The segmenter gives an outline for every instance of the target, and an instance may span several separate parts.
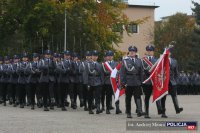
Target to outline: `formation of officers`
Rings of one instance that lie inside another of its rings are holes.
[[[96,108],[96,114],[100,114],[104,111],[108,114],[110,114],[110,110],[113,109],[112,104],[113,89],[110,80],[110,71],[102,63],[107,62],[113,70],[119,63],[113,60],[114,53],[108,50],[105,54],[104,62],[101,63],[97,61],[99,53],[96,50],[92,51],[87,51],[85,54],[85,60],[81,61],[80,57],[77,52],[72,54],[69,50],[63,52],[62,54],[54,53],[47,49],[42,56],[37,53],[33,53],[31,56],[24,52],[21,56],[15,54],[12,59],[8,56],[3,57],[5,58],[0,57],[0,103],[6,106],[8,103],[16,107],[24,108],[24,106],[30,106],[31,110],[35,108],[35,104],[39,108],[43,107],[44,111],[49,111],[49,107],[51,110],[55,107],[61,108],[62,111],[67,111],[66,106],[71,106],[71,108],[76,109],[77,107],[77,98],[79,98],[80,103],[80,107],[82,107],[91,114],[94,114],[93,110]],[[150,118],[149,113],[149,105],[150,97],[152,94],[152,83],[142,84],[143,81],[150,75],[149,70],[151,67],[142,59],[138,58],[137,53],[137,48],[131,45],[128,49],[128,56],[121,60],[122,66],[119,73],[122,86],[125,86],[125,102],[127,118],[132,118],[131,111],[131,100],[133,95],[135,104],[137,116],[139,117],[143,116],[146,118]],[[177,61],[170,57],[170,74],[169,93],[172,98],[176,113],[180,113],[184,109],[179,107],[177,96],[177,83],[176,83],[178,76]],[[166,96],[156,102],[158,113],[162,118],[167,118],[165,104]],[[154,55],[154,46],[148,45],[146,48],[146,56],[145,58],[153,64],[158,60]],[[121,113],[119,100],[115,103],[116,115]],[[144,92],[145,98],[145,111],[142,110],[142,101],[141,96]]]

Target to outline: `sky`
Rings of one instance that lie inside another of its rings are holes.
[[[186,14],[190,15],[192,14],[192,10],[191,9],[193,6],[192,2],[190,1],[192,0],[129,0],[129,4],[144,5],[152,5],[161,6],[155,10],[155,19],[156,21],[161,19],[161,17],[169,16],[178,13],[176,12],[188,13]],[[195,1],[200,3],[200,0],[193,0]]]

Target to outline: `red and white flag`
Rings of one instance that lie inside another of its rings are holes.
[[[167,50],[166,48],[164,52],[158,60],[152,67],[150,70],[151,75],[149,75],[151,76],[142,83],[146,83],[150,80],[152,81],[153,85],[153,102],[154,102],[160,99],[167,94],[168,94],[168,90],[170,71],[170,67],[169,56],[168,58],[169,54],[169,47]]]
[[[118,101],[120,96],[122,96],[125,92],[125,88],[121,88],[121,83],[120,78],[119,71],[121,67],[121,64],[119,64],[114,68],[116,69],[112,69],[112,68],[107,61],[106,63],[105,61],[104,65],[107,70],[111,73],[110,79],[114,94],[115,94],[115,102]]]

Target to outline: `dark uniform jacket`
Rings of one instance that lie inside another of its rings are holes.
[[[143,60],[142,59],[142,64],[144,71],[144,79],[145,81],[148,77],[149,79],[150,74],[149,70],[152,68]],[[153,56],[151,57],[147,56],[146,58],[152,63],[153,66],[156,62],[157,60],[157,58]],[[148,85],[152,85],[152,83],[153,82],[149,81],[145,84]]]
[[[19,62],[17,63],[12,63],[12,68],[11,81],[10,82],[14,84],[17,84],[18,82],[19,74],[18,76],[17,71],[19,68]]]
[[[2,71],[3,69],[2,74],[2,82],[5,83],[10,83],[11,76],[12,72],[11,65],[10,63],[8,64],[3,64],[2,67]]]
[[[120,73],[121,81],[122,85],[133,86],[141,86],[141,84],[143,81],[143,72],[142,63],[141,59],[137,58],[136,57],[134,62],[131,58],[127,58],[123,60],[121,69]]]
[[[67,83],[74,83],[73,70],[73,64],[71,63],[74,63],[70,60],[66,60],[64,59],[60,62],[58,62],[56,69],[56,70],[59,74],[58,82]]]
[[[178,75],[178,65],[176,60],[172,58],[170,58],[170,85],[174,86],[177,85],[177,81],[178,77],[179,73]]]
[[[30,74],[28,78],[28,81],[26,82],[30,83],[34,83],[34,84],[39,82],[40,73],[39,68],[39,61],[33,61],[29,63],[29,68],[28,68],[30,72]]]
[[[77,62],[73,62],[74,68],[74,83],[82,83],[83,81],[82,73],[81,68],[81,66],[82,62],[78,61]]]
[[[111,85],[110,76],[111,74],[108,70],[104,65],[104,63],[102,63],[103,68],[104,72],[104,84],[107,85]],[[113,71],[115,68],[118,64],[117,62],[113,61],[108,61],[108,63],[112,69]]]
[[[88,84],[88,72],[89,74],[88,67],[88,63],[91,61],[87,60],[83,61],[85,62],[81,62],[80,67],[80,71],[82,74],[82,76],[83,84],[86,85]]]
[[[19,85],[20,84],[24,84],[28,83],[28,81],[27,83],[30,72],[28,69],[29,65],[29,62],[22,62],[24,61],[20,62],[18,67],[16,71],[16,73],[19,75],[18,80]]]
[[[88,85],[93,86],[99,86],[103,85],[104,78],[103,77],[103,69],[101,64],[97,62],[89,62],[88,65]]]
[[[56,81],[54,75],[55,65],[52,59],[44,58],[45,59],[41,59],[39,63],[39,71],[41,71],[39,82],[41,83],[42,82],[48,83],[49,82],[54,82]]]

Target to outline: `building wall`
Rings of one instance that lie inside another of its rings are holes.
[[[145,49],[146,45],[152,42],[154,38],[154,12],[155,8],[151,7],[145,7],[141,6],[143,7],[129,7],[123,11],[128,16],[130,20],[135,20],[142,19],[146,17],[148,17],[148,18],[144,23],[140,24],[139,25],[139,32],[137,33],[130,34],[128,35],[125,31],[123,34],[123,42],[119,44],[119,47],[115,46],[114,47],[119,50],[123,52],[127,52],[128,47],[131,45],[135,45],[138,49],[139,56],[144,56],[145,52]]]

